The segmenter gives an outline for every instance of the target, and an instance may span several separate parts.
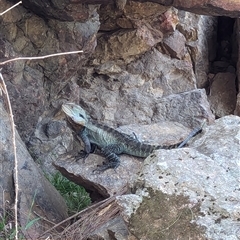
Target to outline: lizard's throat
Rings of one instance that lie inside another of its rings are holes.
[[[70,117],[67,117],[69,122],[72,126],[74,129],[80,129],[84,127],[85,125],[85,121],[81,121],[77,122],[73,121]]]

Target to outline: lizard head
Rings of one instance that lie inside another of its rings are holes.
[[[66,103],[62,105],[62,110],[66,115],[74,124],[78,124],[84,127],[88,120],[86,113],[80,106],[73,103]]]

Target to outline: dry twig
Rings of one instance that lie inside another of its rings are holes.
[[[15,221],[15,229],[16,233],[15,238],[17,240],[18,238],[18,213],[17,209],[18,203],[18,191],[19,187],[18,182],[18,164],[16,150],[16,144],[15,131],[15,127],[11,105],[9,96],[5,82],[3,76],[1,72],[2,69],[0,69],[0,77],[1,81],[0,88],[2,88],[3,93],[6,95],[7,101],[7,105],[9,112],[11,125],[12,133],[12,140],[13,144],[14,160],[15,166],[14,170],[15,178],[15,203],[14,207]]]
[[[3,15],[17,6],[23,2],[21,1],[20,1],[14,5],[3,12],[1,13],[0,14],[1,17]]]
[[[72,54],[82,53],[84,51],[80,50],[79,51],[75,51],[65,52],[57,53],[48,55],[33,57],[19,57],[7,60],[3,62],[0,62],[0,65],[2,65],[12,62],[20,60],[39,60],[48,58],[58,56]]]

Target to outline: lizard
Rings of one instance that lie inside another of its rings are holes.
[[[189,140],[191,138],[200,132],[202,129],[201,127],[194,129],[188,136],[185,140],[176,144],[168,145],[152,145],[140,142],[137,138],[123,133],[105,125],[99,123],[91,119],[83,108],[78,105],[74,103],[66,103],[62,105],[62,110],[65,114],[70,124],[84,143],[84,158],[85,160],[92,151],[92,146],[96,146],[101,149],[102,155],[106,158],[108,162],[102,165],[97,167],[96,171],[104,171],[110,168],[116,169],[120,164],[120,159],[118,155],[123,153],[134,156],[144,158],[149,156],[154,150],[163,149],[169,149],[183,147]]]

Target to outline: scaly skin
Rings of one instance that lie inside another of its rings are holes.
[[[109,168],[113,168],[116,169],[120,164],[120,159],[118,155],[119,154],[123,153],[143,158],[149,156],[154,150],[161,149],[168,149],[177,148],[178,146],[182,147],[186,144],[188,140],[202,130],[200,128],[196,129],[190,133],[186,140],[182,142],[175,144],[166,146],[164,145],[151,145],[142,143],[135,138],[111,128],[93,121],[86,113],[81,107],[73,103],[67,103],[62,105],[62,109],[73,128],[76,130],[83,141],[85,145],[85,158],[89,155],[91,151],[91,143],[97,146],[101,149],[102,153],[109,162],[99,167],[95,170],[100,171],[104,171]]]

